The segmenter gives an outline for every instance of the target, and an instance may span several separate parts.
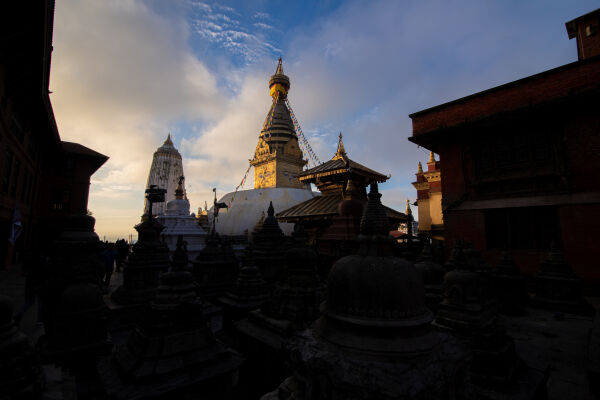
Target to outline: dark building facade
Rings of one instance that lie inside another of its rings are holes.
[[[471,241],[476,248],[483,249],[486,261],[496,265],[503,248],[511,248],[516,261],[524,273],[531,275],[536,273],[543,258],[553,242],[560,243],[566,258],[576,273],[589,281],[600,279],[600,245],[600,182],[596,172],[600,164],[600,115],[598,108],[600,97],[600,34],[598,30],[600,9],[566,23],[569,38],[577,37],[579,60],[572,63],[412,114],[413,134],[409,140],[440,155],[442,174],[442,204],[447,252],[458,238]]]
[[[49,80],[52,46],[52,38],[54,11],[54,1],[48,0],[34,3],[24,2],[9,2],[0,6],[0,236],[0,269],[17,261],[18,254],[33,249],[35,243],[50,243],[53,236],[48,240],[36,240],[47,234],[53,235],[61,226],[57,219],[73,213],[86,213],[89,189],[90,176],[109,158],[79,144],[61,141],[49,97]],[[14,244],[9,243],[14,217],[21,222],[22,230]]]

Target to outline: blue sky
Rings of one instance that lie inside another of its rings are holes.
[[[232,191],[242,178],[255,147],[260,127],[270,105],[267,83],[281,54],[291,82],[290,102],[308,139],[321,160],[328,160],[334,153],[338,134],[342,130],[347,151],[353,159],[393,177],[382,187],[384,203],[403,211],[407,196],[412,202],[417,195],[411,185],[418,160],[427,161],[427,152],[408,142],[412,124],[407,114],[577,60],[575,40],[568,41],[564,22],[600,7],[600,1],[235,1],[147,0],[56,0],[51,88],[53,104],[62,139],[76,141],[111,157],[107,164],[93,176],[89,206],[97,220],[96,232],[111,238],[132,233],[142,211],[144,188],[154,149],[161,145],[169,131],[183,156],[188,194],[194,210],[210,198],[213,185],[222,193]]]

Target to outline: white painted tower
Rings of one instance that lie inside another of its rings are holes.
[[[164,214],[166,210],[166,206],[168,202],[175,199],[175,193],[178,183],[179,177],[183,175],[182,157],[178,151],[174,146],[169,134],[163,145],[158,148],[154,154],[152,163],[148,177],[146,188],[148,188],[152,185],[157,185],[157,187],[166,190],[165,199],[165,203],[157,203],[153,204],[152,215]],[[144,202],[144,214],[147,209],[147,199]]]

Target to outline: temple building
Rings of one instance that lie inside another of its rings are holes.
[[[597,105],[600,94],[600,58],[599,9],[566,23],[569,38],[576,37],[579,59],[571,63],[412,114],[413,133],[410,141],[440,155],[440,172],[443,176],[441,187],[445,246],[447,253],[458,238],[472,241],[475,247],[481,249],[487,264],[496,265],[504,249],[509,248],[523,273],[530,276],[536,273],[553,240],[562,249],[566,263],[593,288],[592,283],[600,281],[600,270],[592,260],[600,259],[600,183],[596,172],[600,163],[599,145],[600,114]]]
[[[359,218],[362,214],[362,207],[354,213],[345,209],[340,213],[339,206],[342,201],[351,199],[360,202],[363,206],[367,203],[366,186],[373,182],[383,183],[390,177],[373,170],[349,158],[344,147],[341,133],[340,132],[337,150],[332,159],[313,168],[301,172],[297,178],[304,184],[315,184],[320,191],[322,195],[300,203],[277,214],[277,218],[281,222],[295,223],[302,220],[309,237],[309,241],[313,242],[323,237],[337,215],[343,215],[347,211]],[[384,206],[391,230],[396,229],[400,223],[406,221],[406,215]],[[355,223],[353,233],[350,237],[344,237],[344,240],[354,238],[358,233],[358,224]]]
[[[177,187],[179,178],[183,173],[182,157],[178,151],[174,146],[170,133],[167,138],[161,147],[159,147],[154,154],[152,163],[148,177],[146,188],[150,188],[151,185],[155,185],[159,188],[166,190],[165,202],[161,203],[154,203],[152,213],[153,216],[165,213],[168,202],[175,199],[175,191]],[[146,199],[144,202],[144,214],[148,205]]]
[[[418,220],[419,222],[417,235],[425,235],[429,237],[434,241],[444,241],[443,231],[442,190],[440,161],[435,159],[434,153],[430,151],[430,156],[427,165],[427,170],[425,173],[420,161],[418,165],[418,170],[416,174],[416,181],[412,183],[417,191]]]
[[[226,235],[246,235],[255,228],[262,213],[268,209],[270,202],[278,210],[283,210],[317,196],[310,190],[310,186],[297,179],[306,163],[298,143],[298,137],[291,113],[286,101],[290,86],[289,77],[284,74],[280,58],[276,71],[269,81],[270,94],[273,99],[273,103],[265,119],[256,148],[254,156],[250,163],[254,168],[254,189],[228,193],[219,200],[229,206],[228,210],[219,214],[216,224],[216,229],[219,234]],[[293,229],[293,224],[282,224],[281,228],[286,233],[290,233]]]

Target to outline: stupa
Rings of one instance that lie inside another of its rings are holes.
[[[171,252],[175,252],[178,236],[182,235],[187,243],[188,252],[190,259],[194,259],[204,247],[205,242],[206,232],[200,225],[194,214],[190,214],[190,204],[185,195],[184,181],[184,177],[180,175],[175,193],[175,198],[167,202],[165,213],[157,216],[157,221],[165,227],[161,233],[161,237]]]
[[[150,215],[154,216],[165,213],[168,202],[175,199],[175,191],[177,187],[179,178],[183,175],[182,157],[178,151],[174,146],[170,133],[163,144],[155,151],[147,181],[146,189],[148,189],[153,185],[159,188],[166,190],[166,195],[165,202],[159,202],[153,203]],[[148,203],[147,198],[144,203],[144,215],[147,211]]]
[[[536,282],[536,292],[532,302],[534,306],[552,310],[553,311],[587,315],[593,314],[594,310],[582,295],[582,282],[581,278],[577,276],[571,267],[566,261],[562,251],[555,241],[553,242],[551,248],[541,266],[540,270],[535,278]]]
[[[443,290],[442,288],[446,271],[442,266],[434,261],[430,243],[427,237],[424,242],[422,252],[414,266],[421,272],[425,286],[426,300],[427,305],[432,311],[437,312],[437,308],[443,297]]]
[[[266,284],[254,262],[254,257],[250,248],[246,252],[242,265],[239,271],[235,287],[225,293],[225,295],[218,298],[218,304],[225,309],[226,319],[236,321],[244,317],[247,313],[260,307],[269,300],[270,294]]]
[[[183,269],[187,263],[187,256],[183,240],[179,240],[170,271],[161,275],[159,287],[149,309],[141,321],[131,333],[126,344],[118,346],[112,356],[101,361],[97,367],[105,390],[111,398],[120,399],[179,398],[231,398],[232,391],[237,381],[237,371],[242,361],[240,356],[215,339],[204,313],[204,307],[196,295],[193,274]]]
[[[263,277],[267,282],[270,287],[279,279],[284,270],[283,266],[285,238],[284,234],[275,216],[274,208],[272,203],[270,203],[267,212],[267,218],[264,219],[261,226],[253,235],[253,240],[251,245],[255,262]]]
[[[469,244],[463,248],[461,242],[457,241],[453,254],[453,269],[444,276],[444,299],[440,304],[434,325],[439,329],[450,333],[462,341],[472,352],[472,361],[468,372],[473,391],[478,399],[531,399],[546,398],[545,379],[543,372],[524,365],[517,355],[514,340],[506,333],[503,323],[498,317],[498,303],[494,296],[490,268],[483,262],[480,252]]]
[[[308,186],[298,180],[298,176],[306,162],[299,146],[297,133],[290,111],[286,102],[288,92],[290,88],[290,79],[283,73],[282,61],[280,57],[275,74],[271,76],[269,83],[270,92],[273,103],[265,119],[253,157],[250,163],[254,168],[254,189],[227,193],[218,201],[231,206],[228,210],[219,214],[216,224],[217,233],[224,235],[246,235],[255,228],[262,212],[266,210],[271,201],[277,210],[283,210],[317,196]],[[281,228],[288,235],[293,229],[293,224],[283,224]]]
[[[213,231],[206,237],[206,243],[204,247],[192,262],[193,266],[193,273],[201,293],[202,297],[207,298],[219,297],[233,287],[238,270],[238,261],[234,252],[229,242]]]
[[[277,390],[266,395],[262,399],[423,399],[464,398],[467,356],[455,339],[431,329],[432,313],[425,305],[424,288],[420,274],[410,262],[393,256],[393,240],[389,235],[388,220],[377,189],[377,184],[373,182],[361,224],[360,247],[357,254],[343,257],[334,264],[329,275],[327,297],[322,307],[322,316],[317,321],[313,330],[299,333],[287,346],[294,369],[293,375],[282,383]]]
[[[317,265],[318,257],[313,249],[306,245],[306,236],[300,223],[296,224],[292,238],[288,241],[281,263],[284,267],[274,285],[270,299],[259,310],[251,311],[247,318],[234,323],[244,354],[248,356],[248,362],[242,371],[244,388],[252,391],[250,398],[256,398],[277,384],[292,371],[287,369],[286,361],[281,351],[282,346],[298,332],[312,325],[319,315],[319,307],[324,297],[326,289],[325,284],[318,278]],[[268,224],[269,216],[264,225]]]
[[[502,253],[493,273],[494,287],[503,313],[514,314],[519,314],[523,313],[522,307],[530,300],[527,291],[525,276],[521,275],[520,270],[514,259],[511,251],[505,249]]]

